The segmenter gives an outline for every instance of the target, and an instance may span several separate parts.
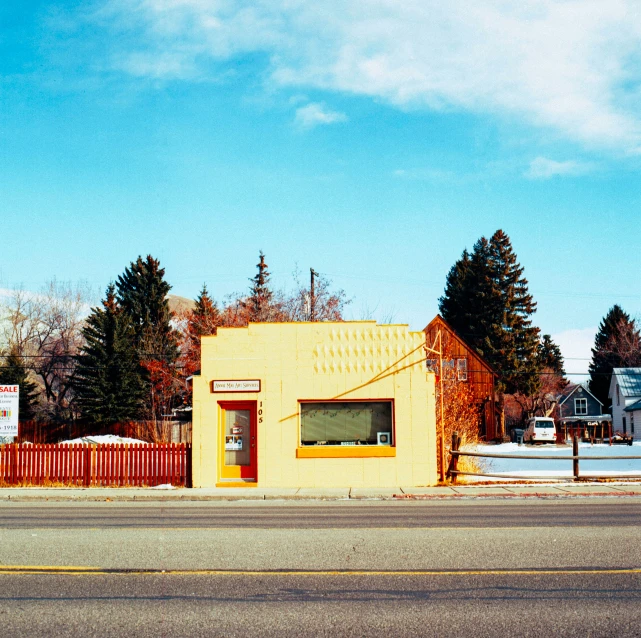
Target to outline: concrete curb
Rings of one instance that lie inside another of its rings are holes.
[[[337,501],[350,502],[375,500],[382,501],[406,501],[490,499],[540,498],[557,499],[596,497],[641,497],[641,483],[620,483],[518,485],[510,484],[479,486],[468,485],[416,488],[401,487],[395,488],[344,488],[324,489],[302,488],[272,488],[268,489],[250,488],[198,488],[186,489],[122,488],[0,488],[0,503],[15,502],[164,502],[297,501]]]

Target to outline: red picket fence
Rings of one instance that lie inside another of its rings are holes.
[[[0,485],[22,485],[45,486],[60,485],[94,487],[117,486],[128,487],[155,486],[165,484],[177,486],[189,486],[191,477],[191,444],[162,443],[158,444],[108,444],[100,445],[78,444],[9,444],[0,446]]]

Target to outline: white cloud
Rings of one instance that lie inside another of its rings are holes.
[[[347,121],[347,117],[345,114],[328,109],[324,104],[316,103],[310,103],[303,107],[297,108],[295,116],[295,123],[302,128],[309,129],[321,125],[325,125]]]
[[[572,176],[581,175],[589,172],[592,168],[591,164],[571,160],[565,161],[557,161],[542,157],[538,157],[531,162],[529,167],[525,174],[526,177],[533,179],[548,179],[555,176],[562,176],[567,175]]]
[[[571,329],[552,335],[552,339],[560,348],[565,360],[565,369],[570,379],[576,382],[585,381],[591,356],[591,350],[594,345],[594,341],[598,328],[596,327],[587,327],[589,328]]]
[[[148,69],[154,78],[164,69],[167,77],[191,76],[191,66],[207,61],[228,61],[246,53],[266,53],[269,81],[278,86],[335,90],[382,99],[401,108],[455,109],[515,116],[537,126],[548,127],[578,142],[637,153],[641,147],[641,116],[639,105],[641,17],[636,0],[524,0],[518,3],[490,0],[472,3],[467,0],[406,0],[402,3],[389,0],[326,0],[322,3],[310,3],[303,0],[255,0],[250,4],[237,0],[106,0],[109,11],[102,11],[119,27],[119,68]],[[161,56],[175,56],[174,65]]]

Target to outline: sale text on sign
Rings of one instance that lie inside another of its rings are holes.
[[[18,418],[19,396],[19,386],[15,385],[0,385],[0,436],[18,436]]]

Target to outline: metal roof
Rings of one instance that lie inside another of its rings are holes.
[[[625,410],[623,411],[629,412],[639,410],[641,410],[641,400],[639,400],[623,409]]]
[[[641,396],[641,367],[636,367],[634,368],[614,368],[613,372],[616,376],[620,391],[623,396],[630,397]]]

